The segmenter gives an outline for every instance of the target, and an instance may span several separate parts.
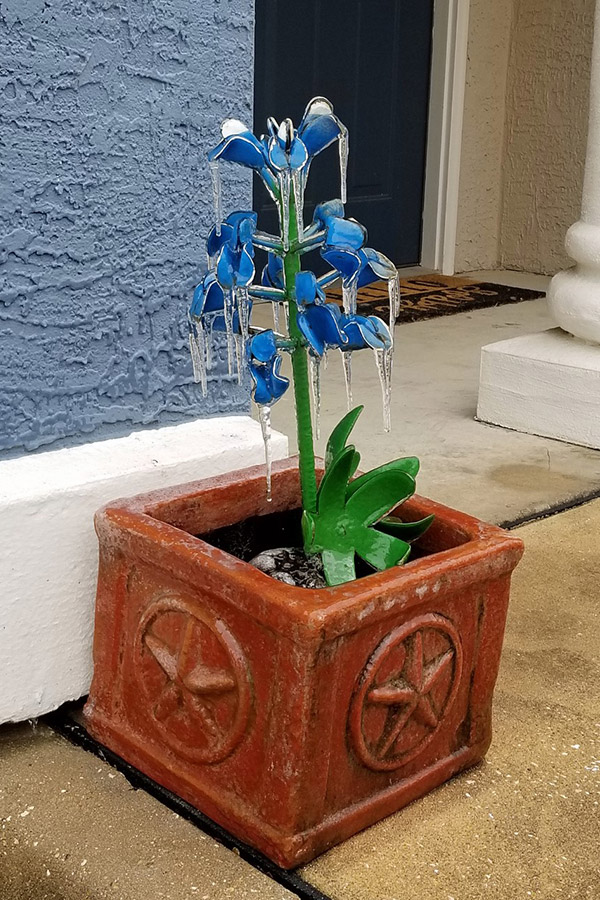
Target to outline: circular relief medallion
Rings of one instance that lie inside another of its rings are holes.
[[[182,755],[196,762],[215,763],[224,760],[240,742],[246,730],[252,703],[249,669],[243,652],[233,635],[222,621],[196,609],[181,597],[164,596],[149,606],[140,623],[136,637],[136,668],[152,722],[168,745]]]
[[[416,618],[388,634],[376,648],[361,674],[351,705],[349,724],[355,750],[363,764],[373,770],[391,770],[399,767],[418,755],[437,733],[455,698],[459,686],[462,664],[462,652],[459,636],[453,625],[442,616],[431,614]]]

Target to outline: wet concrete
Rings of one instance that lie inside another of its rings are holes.
[[[33,731],[30,725],[0,727],[0,897],[4,900],[203,900],[292,900],[292,894],[141,790],[134,790],[122,775],[84,750],[76,748],[43,726]]]
[[[600,704],[597,687],[600,680],[600,659],[598,586],[600,582],[600,501],[518,529],[527,549],[513,580],[513,592],[494,710],[495,736],[485,764],[460,776],[413,805],[341,845],[303,869],[302,875],[335,900],[479,900],[483,898],[550,900],[600,897]]]
[[[354,406],[364,402],[366,406],[352,434],[365,470],[397,456],[416,455],[422,460],[417,492],[494,523],[517,520],[600,489],[600,452],[540,437],[522,434],[475,421],[479,378],[480,349],[484,344],[553,327],[543,299],[396,326],[391,434],[383,432],[380,383],[371,351],[353,353]],[[340,354],[332,350],[327,370],[322,373],[322,437],[316,446],[322,455],[327,437],[346,409],[346,398]],[[289,435],[291,452],[295,452],[295,421],[291,389],[272,409],[273,427]],[[255,314],[256,323],[271,326],[269,310],[260,307]],[[532,276],[513,276],[511,281],[529,287]]]

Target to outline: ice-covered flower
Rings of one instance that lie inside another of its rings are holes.
[[[312,353],[320,358],[328,347],[337,348],[347,351],[368,348],[381,350],[390,348],[392,343],[390,333],[385,323],[376,316],[363,316],[342,313],[336,304],[325,302],[325,296],[313,273],[309,271],[304,271],[297,274],[295,291],[298,308],[297,324]]]
[[[279,374],[282,362],[274,333],[270,329],[254,335],[248,342],[248,353],[249,369],[253,384],[253,400],[260,405],[270,405],[278,400],[285,392],[289,385],[289,380]]]
[[[207,241],[207,250],[210,259],[216,259],[216,277],[223,288],[230,290],[240,286],[247,286],[253,280],[255,272],[254,261],[254,248],[252,244],[252,237],[256,229],[257,213],[250,211],[237,211],[230,214],[217,230],[216,226],[212,229]]]

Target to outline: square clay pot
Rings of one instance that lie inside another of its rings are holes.
[[[301,506],[296,460],[286,460],[273,466],[273,502],[266,502],[263,466],[112,503],[96,515],[100,554],[94,650],[94,679],[85,712],[90,733],[142,771],[284,867],[295,867],[419,797],[456,773],[482,760],[490,743],[492,695],[499,665],[512,572],[522,553],[522,542],[511,534],[417,496],[401,507],[402,518],[413,521],[434,512],[436,520],[419,545],[428,554],[405,565],[340,586],[316,590],[287,586],[195,536],[257,516]]]

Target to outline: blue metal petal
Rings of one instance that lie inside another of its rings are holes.
[[[238,255],[238,262],[235,281],[238,286],[247,286],[253,281],[255,273],[255,268],[253,258],[253,248],[251,244],[245,244]]]
[[[228,120],[222,125],[223,139],[220,144],[208,153],[208,159],[211,161],[219,159],[237,163],[255,169],[262,169],[267,163],[263,145],[243,124],[232,120]]]
[[[327,220],[327,234],[325,242],[326,246],[339,247],[347,249],[358,250],[363,247],[367,237],[366,229],[354,219],[345,219],[333,216]]]
[[[228,244],[225,244],[220,251],[216,267],[216,275],[220,285],[227,290],[233,289],[236,279],[237,255]]]
[[[360,251],[356,251],[348,249],[325,247],[321,252],[322,257],[334,268],[339,272],[346,284],[351,283],[356,277],[362,266],[362,261],[360,255]]]
[[[295,281],[295,295],[296,301],[299,305],[310,304],[314,303],[317,293],[317,288],[316,277],[312,271],[306,270],[296,274]]]
[[[321,203],[316,206],[313,215],[313,222],[319,226],[319,229],[326,228],[331,217],[344,218],[344,205],[340,199],[333,199]]]
[[[333,113],[333,105],[323,97],[317,97],[310,101],[298,129],[298,133],[306,146],[309,156],[313,156],[320,152],[336,140],[344,129],[340,121]]]
[[[329,303],[325,304],[309,304],[297,313],[297,323],[300,330],[310,347],[318,356],[322,356],[327,346],[338,347],[345,345],[346,339],[340,328],[340,312],[336,304]]]
[[[217,230],[216,225],[212,228],[207,240],[207,252],[210,257],[215,257],[219,252],[224,244],[231,241],[233,234],[233,229],[230,225],[223,223],[221,226],[221,233],[217,235]]]
[[[275,336],[273,330],[266,330],[253,336],[248,343],[248,351],[250,358],[263,364],[271,361],[277,356],[277,345]]]
[[[269,252],[267,265],[263,269],[261,278],[261,282],[264,286],[277,288],[283,290],[285,289],[283,269],[283,262],[282,258]]]
[[[270,405],[278,400],[285,392],[289,385],[289,380],[279,374],[282,362],[281,357],[276,356],[272,363],[262,364],[250,359],[249,368],[254,385],[253,394],[254,401],[260,405]]]
[[[215,272],[209,272],[204,278],[200,285],[195,289],[190,311],[191,315],[197,317],[224,309],[224,295],[223,290],[216,277]]]
[[[364,265],[360,273],[357,286],[361,287],[378,280],[391,280],[395,278],[397,274],[396,266],[383,254],[371,248],[364,247],[362,251],[364,261]]]
[[[359,315],[351,316],[342,315],[340,319],[340,327],[349,342],[344,349],[351,350],[357,350],[369,347],[373,349],[389,349],[392,344],[391,338],[388,328],[382,320],[375,316],[364,317]]]
[[[275,169],[282,170],[287,168],[294,169],[300,169],[308,162],[308,153],[304,144],[298,137],[294,137],[287,153],[279,138],[276,137],[271,139],[269,146],[269,160],[271,164]]]

